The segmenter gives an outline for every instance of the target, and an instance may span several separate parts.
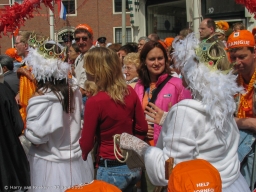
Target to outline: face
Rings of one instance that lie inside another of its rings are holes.
[[[92,95],[89,91],[85,90],[85,93],[86,97],[91,97]]]
[[[106,47],[106,43],[99,43],[99,46],[102,47]]]
[[[79,33],[75,35],[75,40],[77,44],[78,45],[81,52],[82,53],[84,54],[85,53],[92,47],[93,43],[92,37],[91,39],[90,39],[87,33]]]
[[[141,40],[140,42],[139,40],[138,47],[138,52],[142,52],[141,51],[146,42],[144,41],[146,40]]]
[[[255,65],[255,49],[253,53],[246,47],[242,47],[244,48],[231,52],[230,53],[230,58],[232,63],[236,63],[236,65],[234,67],[236,71],[242,75],[247,75],[254,71]]]
[[[68,55],[70,60],[75,60],[79,54],[79,53],[76,52],[72,46],[69,47]]]
[[[122,63],[123,66],[123,61],[124,57],[128,54],[123,50],[121,50],[117,52],[119,58],[121,63]]]
[[[223,41],[224,39],[225,41],[225,35],[221,33],[216,33],[217,36],[219,40]]]
[[[165,63],[166,63],[163,51],[160,48],[156,47],[149,51],[146,58],[146,62],[145,63],[149,72],[149,73],[151,80],[156,80],[158,76],[162,74],[165,68]]]
[[[21,56],[25,57],[26,51],[28,47],[27,48],[27,44],[25,44],[25,43],[20,41],[21,37],[22,36],[17,36],[15,42],[15,47],[17,51],[17,53],[20,57]]]
[[[200,23],[199,28],[200,38],[201,40],[206,39],[211,36],[214,32],[213,28],[211,27],[212,28],[208,28],[207,23],[208,22],[204,20]]]
[[[135,65],[131,63],[127,63],[129,64],[124,64],[123,71],[126,76],[126,81],[129,81],[136,77],[138,77],[138,75]]]
[[[71,41],[67,41],[69,42],[65,42],[65,45],[68,47],[70,47],[72,43]]]
[[[236,32],[240,31],[240,30],[239,26],[235,26],[234,28],[233,26],[233,31]]]

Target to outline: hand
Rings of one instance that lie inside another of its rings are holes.
[[[256,132],[256,118],[235,118],[235,120],[239,129],[243,130],[247,130],[246,129],[251,131]]]
[[[142,157],[144,156],[146,149],[150,146],[147,143],[134,136],[127,133],[122,133],[120,137],[120,147],[121,149],[132,150],[134,151]]]
[[[153,140],[154,132],[154,128],[150,125],[148,125],[148,127],[147,138],[151,140],[152,138]]]
[[[147,121],[152,123],[160,125],[159,124],[161,119],[163,115],[164,111],[162,110],[158,107],[152,103],[147,104],[150,106],[146,106],[146,108],[145,113],[153,119],[148,119],[148,118],[146,119]]]
[[[20,67],[17,71],[18,78],[20,78],[21,75],[26,76],[30,81],[34,81],[35,79],[32,73],[27,69],[23,67],[21,69]]]
[[[18,93],[15,97],[15,99],[18,105],[20,104],[20,93]]]

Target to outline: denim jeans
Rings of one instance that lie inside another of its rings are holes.
[[[102,180],[109,183],[114,185],[124,192],[132,192],[133,188],[138,181],[140,180],[141,174],[141,169],[139,168],[133,169],[129,169],[127,165],[120,165],[122,166],[108,167],[107,166],[103,167],[99,166],[98,170],[97,171],[97,175],[96,179],[98,180]]]
[[[240,138],[239,142],[238,151],[239,160],[241,163],[240,170],[242,175],[243,175],[249,186],[251,186],[251,182],[253,167],[254,156],[255,138],[256,137],[252,132],[245,130],[240,130]],[[255,181],[254,180],[253,187],[255,183]]]

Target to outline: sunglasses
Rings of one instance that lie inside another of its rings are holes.
[[[79,42],[80,40],[81,38],[82,40],[83,41],[87,41],[88,39],[88,37],[78,37],[74,39],[76,40],[74,41]]]

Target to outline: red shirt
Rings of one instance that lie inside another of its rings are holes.
[[[114,134],[120,134],[124,132],[134,135],[143,140],[144,140],[148,130],[148,127],[140,101],[135,91],[128,85],[130,94],[125,97],[125,105],[115,103],[106,92],[101,91],[87,100],[86,103],[84,115],[84,123],[81,137],[79,141],[82,152],[82,157],[86,161],[88,153],[92,150],[94,143],[94,136],[96,135],[99,146],[99,156],[105,159],[116,159],[114,155],[113,138]]]

